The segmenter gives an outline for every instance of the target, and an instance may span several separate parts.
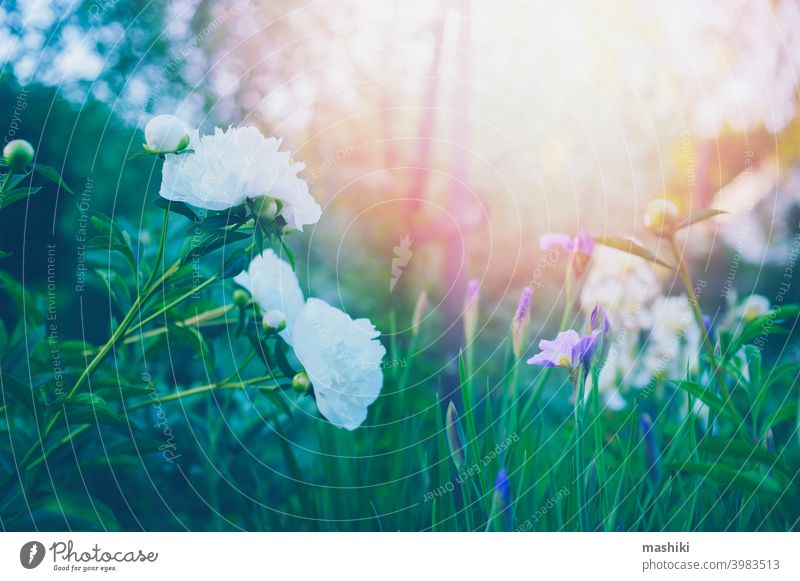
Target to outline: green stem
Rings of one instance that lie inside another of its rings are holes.
[[[177,327],[194,327],[213,320],[220,316],[225,314],[236,306],[233,303],[205,311],[187,319],[173,323]],[[130,334],[137,329],[132,328],[128,330],[127,335],[122,344],[132,344],[145,339],[154,337],[168,332],[170,327],[164,326],[133,335]],[[83,352],[87,356],[97,352],[97,348]]]
[[[608,510],[608,504],[606,496],[605,459],[602,432],[602,414],[600,406],[599,381],[599,370],[594,367],[591,374],[592,380],[592,384],[590,396],[590,401],[592,405],[592,425],[594,437],[594,444],[595,450],[594,457],[597,463],[599,504],[601,512],[600,521],[601,523]]]
[[[186,397],[216,390],[231,389],[243,389],[254,383],[273,380],[277,378],[272,375],[249,379],[241,382],[227,383],[213,383],[193,388],[161,397],[158,399],[162,402],[177,400]],[[152,400],[145,400],[129,407],[128,410],[136,410],[151,404]],[[270,385],[260,386],[258,388],[267,391],[274,391],[280,388],[280,384],[275,383]]]
[[[523,417],[527,416],[531,409],[537,402],[545,385],[551,374],[553,368],[546,368],[541,371],[537,377],[537,381],[532,390],[531,395],[528,399],[518,415]],[[573,285],[571,275],[573,270],[571,262],[565,276],[565,285],[566,303],[559,326],[559,331],[564,331],[572,316],[573,306]]]
[[[217,389],[242,389],[253,383],[277,379],[277,376],[271,375],[248,379],[241,382],[230,383],[226,382],[205,385],[158,398],[160,402],[171,401],[185,397],[211,391]],[[28,470],[32,469],[46,460],[55,450],[68,443],[73,439],[91,427],[91,424],[85,424],[71,431],[38,458],[27,466]],[[128,407],[127,410],[131,411],[145,407],[152,404],[152,400],[148,399]],[[271,385],[260,386],[259,389],[273,391],[281,387],[278,383]]]
[[[670,235],[669,241],[677,262],[679,275],[688,297],[696,323],[700,331],[706,353],[709,359],[715,381],[726,406],[730,407],[735,417],[740,417],[732,401],[729,392],[723,380],[713,347],[703,317],[688,266],[673,235]]]
[[[575,403],[574,414],[576,426],[575,429],[575,455],[576,477],[576,493],[577,498],[579,530],[583,531],[589,529],[586,525],[586,509],[584,496],[584,480],[583,475],[585,462],[583,452],[583,421],[584,407],[583,403],[585,390],[585,377],[582,369],[578,369],[574,379],[575,383]]]
[[[197,293],[217,280],[216,274],[196,287],[167,304],[162,306],[158,310],[139,322],[129,328],[126,334],[131,333],[141,328],[161,315]]]
[[[142,305],[151,295],[154,290],[176,270],[179,262],[166,271],[156,280],[156,276],[164,255],[169,218],[169,212],[165,209],[161,236],[153,268],[145,284],[127,314],[108,340],[83,371],[76,382],[67,394],[67,399],[73,397],[124,335],[138,313]],[[63,413],[63,408],[54,412],[53,416],[46,426],[40,438],[40,444],[43,448],[44,441],[50,433]],[[38,446],[33,445],[21,460],[20,466],[25,466]]]

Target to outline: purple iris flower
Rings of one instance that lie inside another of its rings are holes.
[[[529,316],[533,293],[532,288],[526,285],[521,294],[517,309],[515,314],[514,321],[517,324],[521,324],[524,319]]]
[[[588,335],[582,336],[573,330],[559,332],[555,340],[540,340],[539,345],[541,352],[528,360],[528,364],[544,367],[562,367],[572,372],[582,366],[588,365],[596,347],[601,334],[601,330],[594,330]]]
[[[561,233],[548,233],[540,237],[540,246],[542,250],[547,251],[559,247],[564,249],[571,253],[573,257],[573,264],[577,273],[582,273],[591,257],[595,244],[593,237],[581,228],[575,238],[571,238],[569,235]]]
[[[706,333],[709,338],[713,339],[714,333],[714,326],[711,317],[704,314],[702,318]]]
[[[604,335],[608,334],[610,327],[610,322],[606,310],[598,304],[592,311],[590,317],[591,330],[600,330]]]
[[[608,354],[610,347],[609,332],[610,334],[610,322],[606,311],[601,305],[596,305],[591,314],[590,319],[590,325],[592,332],[599,332],[597,351],[597,356],[596,360],[600,366],[605,360]]]
[[[650,478],[656,485],[660,479],[660,453],[656,436],[652,421],[648,414],[643,414],[639,421],[639,428],[643,439],[649,479]]]
[[[468,282],[467,289],[465,297],[465,308],[478,300],[480,289],[480,281],[477,279],[470,279]]]
[[[526,286],[522,292],[514,318],[511,325],[512,337],[512,346],[515,357],[520,358],[524,346],[525,338],[531,317],[531,307],[533,292],[531,287]]]
[[[504,467],[499,470],[497,475],[494,487],[493,502],[493,518],[495,530],[504,531],[510,531],[513,527],[513,515],[511,503],[511,490],[507,471]]]
[[[546,251],[556,247],[560,247],[570,252],[584,255],[588,258],[592,254],[595,244],[591,236],[585,230],[581,229],[575,239],[564,233],[551,233],[545,234],[540,237],[540,245],[541,249]]]

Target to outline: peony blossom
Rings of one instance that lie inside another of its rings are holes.
[[[181,155],[167,155],[164,165],[160,195],[168,200],[185,202],[194,206],[211,210],[225,210],[242,204],[249,200],[267,196],[281,203],[280,214],[289,226],[302,230],[304,225],[317,223],[321,214],[321,208],[310,194],[307,182],[296,175],[305,165],[293,162],[289,152],[280,151],[281,139],[266,138],[254,127],[218,129],[213,134],[200,137],[195,133],[190,142],[193,153]]]
[[[381,363],[386,351],[377,339],[379,332],[368,319],[353,319],[345,313],[329,305],[323,300],[311,298],[295,321],[291,331],[293,348],[298,359],[303,366],[311,382],[319,412],[333,424],[351,431],[360,426],[367,417],[367,407],[377,399],[383,384],[383,375]]]
[[[602,306],[605,310],[611,325],[616,331],[627,329],[632,335],[650,325],[652,317],[650,307],[651,302],[660,295],[660,286],[654,270],[641,258],[607,247],[598,247],[594,253],[593,264],[581,293],[581,302],[584,310],[587,314],[598,305]]]
[[[255,301],[265,315],[274,311],[282,314],[285,320],[285,328],[278,334],[291,345],[291,328],[304,306],[305,299],[296,276],[290,265],[281,259],[270,249],[266,249],[260,256],[256,256],[251,262],[247,270],[234,277],[234,281],[249,291]]]
[[[697,327],[688,298],[684,295],[658,298],[653,305],[653,323],[641,359],[642,372],[638,381],[641,384],[664,378],[679,378],[684,376],[687,369],[696,370],[699,365],[699,354],[702,339],[701,330]]]
[[[190,139],[190,131],[184,122],[178,118],[172,115],[158,115],[150,120],[145,127],[146,148],[153,152],[162,153],[173,153],[184,149],[189,145]]]

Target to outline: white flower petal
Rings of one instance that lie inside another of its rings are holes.
[[[281,259],[270,249],[266,249],[263,253],[252,260],[247,270],[234,277],[235,282],[248,290],[263,312],[274,311],[279,311],[284,314],[286,321],[286,328],[279,334],[291,345],[291,328],[304,306],[305,302],[304,296],[296,276],[290,265]]]
[[[177,150],[181,143],[185,144],[184,139],[190,135],[190,131],[184,122],[178,118],[172,115],[158,115],[150,120],[145,127],[145,137],[147,146],[153,150],[161,152],[169,152]]]
[[[290,153],[279,150],[281,141],[275,138],[265,138],[255,127],[230,128],[226,131],[217,128],[213,135],[202,136],[192,135],[190,147],[194,152],[177,155],[167,155],[164,165],[160,195],[168,200],[185,202],[194,206],[211,210],[223,210],[243,204],[248,198],[256,198],[269,195],[283,203],[282,215],[289,225],[301,231],[304,225],[316,223],[321,215],[321,209],[309,192],[307,182],[296,175],[305,166],[292,162]]]
[[[383,375],[381,363],[386,351],[376,338],[380,334],[367,319],[352,320],[347,314],[319,299],[310,298],[291,330],[294,352],[310,378],[320,413],[336,426],[352,430],[360,426],[367,417],[367,407],[377,399],[383,384]]]

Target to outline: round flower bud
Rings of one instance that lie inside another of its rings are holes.
[[[284,313],[278,310],[269,310],[264,313],[262,322],[264,329],[279,332],[286,328],[286,319]]]
[[[650,200],[645,208],[644,220],[645,226],[653,233],[660,234],[665,231],[670,231],[674,229],[677,223],[679,215],[679,211],[676,205],[672,201],[662,198]]]
[[[263,196],[254,200],[253,205],[254,212],[258,215],[259,218],[268,221],[274,220],[281,213],[281,207],[278,201],[268,196]]]
[[[243,307],[247,305],[250,300],[250,296],[247,292],[242,289],[235,289],[232,295],[232,299],[235,306],[239,307]]]
[[[190,140],[189,129],[183,121],[172,115],[159,115],[150,120],[145,127],[146,148],[151,151],[157,153],[172,153],[180,151],[186,148],[189,144]]]
[[[299,392],[304,393],[311,387],[311,383],[305,371],[301,371],[294,376],[292,380],[292,385],[293,389]]]
[[[5,160],[11,169],[15,171],[19,171],[23,170],[33,161],[34,155],[34,150],[31,144],[25,140],[18,139],[10,141],[3,149],[3,155]]]

